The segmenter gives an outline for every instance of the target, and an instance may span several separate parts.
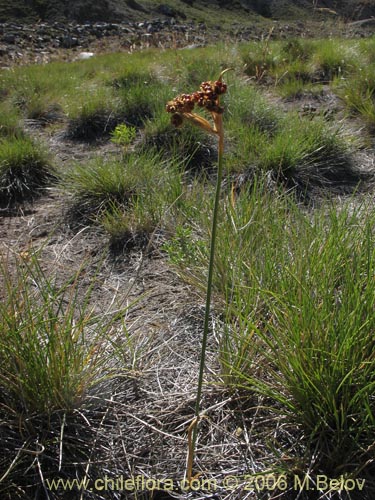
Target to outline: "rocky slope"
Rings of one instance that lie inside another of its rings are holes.
[[[76,59],[84,50],[99,53],[120,50],[130,51],[150,47],[161,48],[204,45],[224,38],[237,41],[248,40],[258,40],[268,36],[279,38],[306,36],[369,36],[373,33],[375,22],[375,0],[178,0],[103,0],[99,2],[84,0],[0,0],[0,68],[18,64],[47,62],[53,59]]]
[[[375,0],[173,0],[102,0],[98,2],[91,0],[18,0],[0,0],[0,22],[5,22],[17,19],[30,22],[71,20],[81,23],[88,21],[123,22],[130,21],[139,21],[152,18],[156,16],[180,18],[196,21],[206,18],[215,22],[236,16],[246,20],[247,17],[258,16],[277,18],[293,18],[309,15],[333,15],[333,11],[344,18],[353,20],[375,16]]]

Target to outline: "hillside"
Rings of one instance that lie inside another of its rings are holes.
[[[115,22],[138,21],[158,17],[165,17],[211,23],[220,23],[240,18],[245,22],[252,20],[256,17],[265,17],[279,19],[299,18],[309,16],[332,16],[329,10],[333,11],[346,20],[364,19],[375,15],[375,0],[226,0],[166,0],[162,1],[154,0],[103,0],[97,3],[90,0],[15,0],[11,3],[7,0],[0,0],[0,22],[7,22],[16,20],[25,22],[67,20],[80,22],[91,21],[102,21]]]

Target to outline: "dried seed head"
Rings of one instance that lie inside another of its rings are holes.
[[[213,133],[217,133],[219,127],[218,124],[221,119],[219,116],[223,113],[224,109],[220,104],[220,96],[227,91],[227,85],[221,80],[222,76],[227,70],[224,70],[220,75],[218,80],[202,82],[199,90],[190,94],[182,94],[167,103],[166,107],[166,111],[172,114],[171,123],[176,126],[180,126],[185,118]],[[212,116],[214,123],[212,128],[206,120],[192,112],[196,103],[198,107],[206,109]]]
[[[222,95],[222,94],[226,93],[227,89],[227,85],[223,82],[219,80],[217,81],[216,81],[214,85],[215,85],[215,91],[218,95]]]
[[[176,113],[176,112],[183,113],[187,113],[191,112],[194,108],[194,100],[193,100],[191,95],[189,94],[181,94],[181,95],[172,100],[167,103],[166,108],[167,112]]]

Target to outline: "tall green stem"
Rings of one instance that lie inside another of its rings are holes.
[[[219,142],[218,145],[218,164],[216,188],[212,222],[212,226],[210,244],[210,252],[208,272],[205,309],[204,326],[201,350],[198,382],[196,398],[195,415],[195,425],[193,434],[192,449],[192,455],[194,455],[197,433],[199,417],[205,364],[207,341],[209,329],[210,311],[212,291],[212,284],[214,268],[215,249],[217,228],[218,220],[223,167],[224,134],[221,126],[218,131]]]

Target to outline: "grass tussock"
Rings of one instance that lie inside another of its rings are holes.
[[[99,318],[84,310],[80,311],[78,305],[78,290],[76,281],[78,276],[60,285],[43,272],[36,255],[27,253],[14,263],[14,271],[8,270],[6,261],[2,263],[1,273],[5,294],[4,301],[1,305],[1,328],[2,332],[0,353],[2,368],[0,383],[3,395],[8,405],[18,411],[46,413],[59,409],[70,411],[81,405],[91,386],[99,381],[103,361],[101,349],[103,342],[99,335],[92,335],[90,340],[86,335],[91,327],[103,336],[108,329],[100,325]]]
[[[116,202],[120,203],[125,206],[130,204],[141,188],[144,186],[148,179],[146,170],[149,174],[151,165],[149,159],[139,157],[134,155],[129,155],[125,160],[111,161],[106,161],[100,158],[87,165],[76,164],[69,172],[65,172],[62,176],[61,187],[66,192],[72,197],[73,203],[80,207],[81,213],[88,212],[94,214],[98,214],[110,204]]]
[[[55,178],[55,172],[50,162],[48,155],[44,149],[28,137],[20,137],[14,136],[10,138],[3,138],[0,142],[0,205],[4,208],[27,201],[31,201],[40,196],[42,190]]]
[[[158,114],[154,120],[150,120],[145,124],[143,143],[143,147],[154,149],[166,159],[176,159],[180,163],[183,170],[199,175],[205,171],[209,171],[214,165],[216,161],[216,153],[212,138],[208,136],[200,129],[187,126],[177,129],[170,124],[170,120],[164,111],[162,115]]]
[[[65,281],[61,280],[58,275],[52,276],[43,270],[40,257],[32,249],[15,257],[9,257],[1,262],[0,275],[2,289],[0,309],[1,336],[0,341],[0,405],[2,446],[0,454],[1,472],[0,491],[3,498],[33,498],[37,495],[44,495],[48,498],[61,498],[61,491],[50,489],[48,481],[56,478],[97,477],[103,473],[101,461],[107,439],[101,435],[100,428],[104,431],[109,410],[104,400],[110,393],[114,376],[125,368],[125,348],[118,349],[114,352],[111,346],[117,336],[118,320],[125,314],[125,309],[119,309],[113,314],[96,314],[90,302],[96,280],[94,276],[89,287],[82,288],[80,281],[85,266]],[[122,366],[116,365],[119,353],[123,356]],[[94,454],[97,458],[96,464],[89,464]]]

